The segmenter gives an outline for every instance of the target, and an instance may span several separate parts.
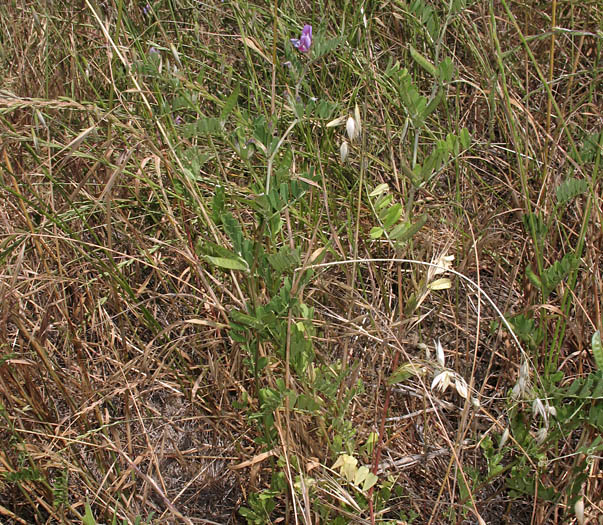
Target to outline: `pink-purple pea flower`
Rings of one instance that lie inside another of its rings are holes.
[[[307,53],[309,51],[312,44],[312,25],[305,25],[303,28],[300,39],[290,39],[293,46],[303,53]]]

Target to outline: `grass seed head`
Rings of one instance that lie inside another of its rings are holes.
[[[353,142],[355,139],[357,135],[357,128],[356,123],[353,117],[349,116],[346,122],[346,131],[350,141]]]
[[[356,126],[356,131],[358,135],[361,133],[362,129],[362,124],[359,107],[357,103],[355,105],[354,114],[354,118]]]
[[[503,432],[501,436],[500,442],[499,445],[499,449],[502,449],[508,440],[510,436],[510,431],[508,425]]]
[[[453,372],[449,370],[444,370],[435,376],[432,382],[431,387],[432,390],[438,390],[443,393],[447,390],[450,385],[453,378]]]
[[[576,519],[579,525],[583,525],[585,521],[584,516],[584,502],[583,498],[579,498],[574,505],[574,510],[576,517]]]
[[[347,141],[344,140],[341,145],[340,148],[340,158],[342,163],[345,163],[347,159],[349,152],[349,147]]]
[[[457,391],[458,394],[464,399],[468,399],[468,386],[465,380],[461,375],[455,374],[455,387]]]
[[[541,427],[536,433],[534,437],[536,443],[541,444],[544,442],[548,434],[548,428],[546,427]]]

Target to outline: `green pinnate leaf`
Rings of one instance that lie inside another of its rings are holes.
[[[603,399],[603,371],[600,370],[594,375],[596,379],[594,388],[592,392],[592,399]]]
[[[232,243],[235,250],[238,254],[242,255],[244,245],[243,240],[243,233],[240,225],[233,215],[229,213],[225,213],[222,217],[222,221],[224,228]]]
[[[378,212],[379,211],[391,204],[393,200],[393,195],[389,194],[385,194],[385,195],[380,196],[376,202],[375,203],[375,208]]]
[[[277,253],[269,255],[267,258],[269,263],[274,270],[281,273],[285,271],[299,266],[300,262],[300,257],[299,248],[294,249],[284,245]]]
[[[248,271],[249,267],[246,261],[240,258],[229,258],[223,257],[205,256],[206,259],[212,264],[220,268],[229,270],[233,270]]]
[[[523,216],[523,223],[526,230],[536,241],[541,242],[545,237],[548,231],[548,228],[541,214],[530,213]]]
[[[212,203],[211,208],[212,218],[216,224],[221,224],[222,220],[222,216],[224,212],[225,206],[225,194],[223,186],[216,186],[214,195],[212,199]]]
[[[449,57],[445,57],[438,65],[438,74],[439,80],[443,83],[448,83],[452,79],[454,71],[454,66],[451,59]]]
[[[589,413],[588,422],[593,426],[603,432],[603,403],[594,403],[591,407]]]
[[[563,205],[578,196],[588,191],[588,184],[586,180],[570,177],[563,182],[557,187],[556,192],[557,201],[559,205]]]
[[[586,135],[580,150],[577,154],[571,154],[572,158],[580,163],[593,162],[601,150],[601,147],[603,131],[596,131],[596,132]]]
[[[542,287],[542,282],[540,278],[538,276],[533,270],[530,264],[526,268],[525,272],[526,276],[531,283],[540,290]]]
[[[426,30],[432,40],[436,40],[438,35],[440,23],[437,14],[433,8],[423,0],[415,0],[409,4],[409,10],[416,18],[420,23],[422,28]]]
[[[320,57],[329,53],[336,49],[345,39],[344,37],[337,37],[324,41],[318,38],[316,39],[315,44],[313,51],[315,60]]]
[[[388,384],[391,385],[398,383],[402,383],[411,377],[425,375],[426,369],[424,366],[410,362],[407,362],[400,366],[387,380]]]
[[[440,89],[435,96],[430,100],[428,104],[425,104],[425,107],[421,109],[420,115],[423,121],[425,119],[435,111],[440,104],[444,97],[444,92]],[[424,99],[426,102],[428,100]]]
[[[390,234],[390,238],[399,242],[405,242],[411,238],[423,227],[427,220],[427,216],[424,214],[414,223],[405,223],[401,224],[402,228],[397,232],[395,227]]]
[[[203,117],[194,122],[183,126],[181,132],[184,138],[191,138],[210,135],[222,135],[223,131],[223,124],[219,118],[211,117]]]
[[[554,263],[548,268],[543,271],[541,278],[545,295],[547,295],[552,291],[568,276],[570,272],[578,267],[580,261],[571,253],[567,253],[561,260]]]

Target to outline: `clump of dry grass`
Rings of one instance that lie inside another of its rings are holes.
[[[601,213],[600,184],[602,80],[596,2],[541,12],[518,4],[472,4],[450,17],[440,51],[453,59],[459,78],[447,88],[445,108],[432,116],[424,140],[468,127],[474,145],[418,190],[402,175],[410,156],[404,108],[386,89],[387,60],[412,63],[404,41],[425,54],[430,49],[423,25],[409,5],[389,1],[372,7],[366,29],[356,6],[326,15],[320,29],[345,36],[347,43],[307,72],[304,96],[319,94],[335,108],[328,119],[311,118],[288,136],[295,178],[317,171],[300,210],[287,209],[279,244],[299,247],[306,265],[320,247],[328,261],[298,293],[306,306],[314,308],[312,345],[316,356],[310,372],[331,377],[336,389],[317,392],[325,413],[280,408],[275,411],[276,445],[263,447],[261,429],[249,415],[258,411],[258,379],[250,372],[244,347],[232,338],[230,312],[270,299],[265,286],[250,287],[241,273],[219,271],[207,263],[205,246],[232,248],[211,207],[218,185],[226,190],[227,207],[251,239],[260,232],[251,206],[266,169],[257,150],[246,163],[232,149],[254,146],[242,130],[246,115],[288,115],[288,68],[279,66],[272,83],[272,13],[262,5],[157,3],[149,14],[122,1],[104,3],[98,11],[61,2],[45,6],[22,1],[1,7],[5,80],[0,96],[0,345],[0,514],[10,523],[80,523],[88,501],[99,523],[153,517],[156,523],[239,523],[241,509],[281,471],[284,487],[275,496],[278,518],[318,524],[326,515],[356,522],[413,519],[417,522],[557,523],[573,513],[569,471],[583,460],[579,447],[594,440],[594,427],[569,431],[556,449],[539,451],[552,467],[543,473],[520,445],[505,457],[509,470],[519,456],[562,496],[550,502],[506,489],[507,466],[491,478],[483,443],[503,436],[515,408],[507,400],[525,361],[535,385],[559,367],[567,383],[592,371],[587,355],[593,330],[601,327]],[[409,211],[428,220],[402,256],[419,262],[454,252],[456,270],[473,281],[508,315],[524,313],[541,325],[546,337],[524,355],[506,331],[493,329],[497,314],[473,285],[454,277],[452,289],[420,294],[435,277],[422,266],[396,262],[397,248],[368,238],[375,218],[364,188],[386,182]],[[527,265],[538,275],[569,251],[577,254],[581,267],[546,298],[525,275]],[[351,145],[345,166],[338,160],[342,129],[329,130],[322,124],[361,101],[363,136]],[[337,440],[380,478],[376,488],[362,492],[334,466]],[[219,113],[236,85],[242,85],[236,115],[216,133],[196,135],[186,126]],[[293,391],[308,388],[271,344],[265,345],[269,359],[264,387],[274,387],[281,375]],[[595,454],[579,491],[588,517],[597,517],[602,488]],[[570,176],[588,181],[588,190],[560,207],[554,189]],[[444,367],[467,385],[440,392],[431,383]],[[277,30],[286,36],[295,8],[286,2],[278,11]],[[539,237],[522,219],[529,212],[542,216],[548,231]],[[410,380],[392,384],[391,377],[401,365],[410,367]],[[419,66],[413,71],[418,87],[428,92],[429,77]],[[432,342],[437,338],[446,351],[443,363]]]

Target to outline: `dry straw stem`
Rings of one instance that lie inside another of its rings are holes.
[[[429,267],[438,270],[451,273],[462,279],[471,285],[479,293],[485,298],[495,311],[511,335],[518,349],[525,358],[529,361],[530,359],[528,355],[524,350],[512,327],[508,322],[504,315],[490,296],[470,278],[455,270],[447,266],[443,266],[428,262],[410,259],[398,258],[369,258],[330,262],[310,265],[303,267],[297,268],[296,271],[311,269],[332,267],[350,264],[377,263],[406,263]]]

